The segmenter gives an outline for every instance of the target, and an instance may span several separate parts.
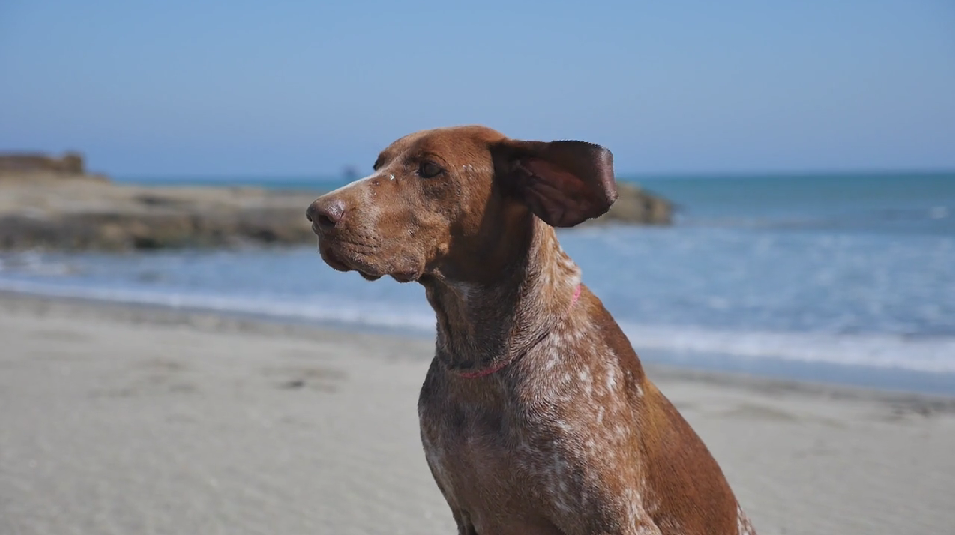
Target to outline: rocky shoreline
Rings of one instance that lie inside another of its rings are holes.
[[[320,193],[315,191],[281,191],[253,188],[227,187],[149,187],[114,183],[99,175],[73,175],[58,173],[2,173],[0,177],[0,251],[39,249],[76,251],[85,250],[117,251],[180,248],[231,247],[241,245],[290,245],[313,243],[314,237],[304,215],[305,207]],[[621,224],[666,225],[671,223],[672,205],[668,201],[650,194],[631,184],[620,183],[618,201],[606,215],[587,224]]]

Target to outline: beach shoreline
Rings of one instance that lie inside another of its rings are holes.
[[[416,331],[348,323],[319,322],[296,318],[191,307],[176,307],[146,303],[101,300],[83,297],[46,295],[0,289],[0,310],[30,314],[80,315],[106,322],[176,326],[217,333],[237,332],[273,336],[286,336],[298,339],[354,339],[373,344],[393,345],[409,351],[399,358],[417,362],[430,362],[433,355],[433,334]],[[653,376],[673,380],[696,381],[715,385],[764,391],[771,390],[842,398],[913,404],[922,403],[955,407],[955,397],[941,393],[868,386],[826,381],[767,376],[739,371],[729,371],[684,365],[643,361],[642,365]]]
[[[659,370],[663,373],[726,381],[739,377],[760,380],[787,388],[798,386],[805,388],[857,390],[904,398],[910,395],[943,399],[955,399],[955,374],[929,372],[898,368],[770,358],[752,358],[712,353],[665,351],[654,348],[641,347],[642,340],[631,338],[632,342],[645,367]],[[192,318],[201,318],[221,324],[233,324],[238,329],[253,331],[271,330],[301,336],[313,336],[317,333],[351,334],[430,342],[435,337],[432,330],[325,318],[321,319],[285,314],[188,304],[175,305],[148,301],[136,301],[62,292],[49,292],[50,288],[28,289],[0,287],[0,301],[24,301],[40,307],[42,303],[71,304],[113,319],[122,320],[130,314],[149,322],[190,324]],[[429,347],[421,352],[421,359],[430,360],[433,350]]]

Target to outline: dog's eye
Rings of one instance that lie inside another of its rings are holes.
[[[431,161],[423,161],[419,166],[418,175],[423,178],[432,178],[438,175],[443,171],[441,167],[437,164]]]

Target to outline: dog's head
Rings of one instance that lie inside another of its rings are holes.
[[[605,213],[616,198],[611,152],[597,145],[578,141],[543,142],[512,140],[489,128],[469,126],[415,132],[396,141],[379,154],[371,175],[317,198],[305,212],[318,236],[320,255],[332,267],[342,271],[355,270],[372,280],[388,274],[405,283],[436,272],[462,272],[464,264],[480,266],[494,256],[522,218],[535,216],[555,227],[570,227]]]

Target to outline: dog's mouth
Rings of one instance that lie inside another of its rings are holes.
[[[341,272],[356,271],[364,278],[370,281],[374,281],[384,276],[374,271],[363,262],[348,258],[340,252],[330,247],[324,247],[320,245],[320,253],[324,261],[331,267],[336,270]]]
[[[375,281],[386,275],[390,275],[395,280],[400,283],[417,281],[421,275],[419,270],[386,271],[368,262],[364,254],[348,250],[348,245],[338,241],[334,247],[319,240],[319,251],[323,260],[332,268],[340,272],[356,271],[365,279],[369,281]]]

